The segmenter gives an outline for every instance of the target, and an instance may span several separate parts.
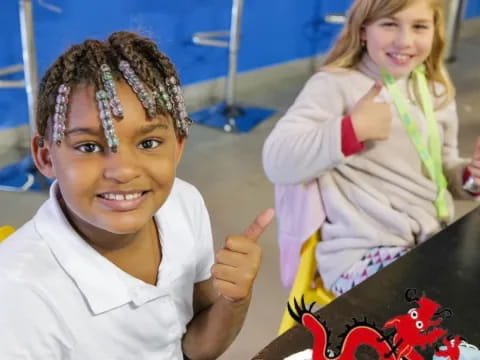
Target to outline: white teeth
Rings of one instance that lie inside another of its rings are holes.
[[[409,55],[397,54],[390,54],[390,56],[396,59],[401,61],[405,61],[409,59],[410,57]]]
[[[142,196],[142,193],[138,192],[138,193],[125,194],[105,193],[101,195],[104,198],[108,200],[117,200],[115,201],[130,200],[128,201],[134,200]]]

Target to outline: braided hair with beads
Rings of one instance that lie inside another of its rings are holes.
[[[63,139],[68,110],[68,98],[71,91],[78,84],[94,85],[102,127],[110,149],[115,152],[118,146],[118,139],[115,132],[114,118],[123,118],[123,108],[118,97],[115,82],[125,80],[133,90],[145,109],[147,116],[151,119],[158,115],[168,115],[172,118],[177,136],[186,137],[192,122],[187,114],[178,76],[173,65],[167,56],[160,51],[154,41],[131,32],[122,31],[111,34],[106,41],[88,40],[73,46],[57,59],[44,75],[39,87],[36,118],[37,130],[42,140],[47,139],[60,144]]]

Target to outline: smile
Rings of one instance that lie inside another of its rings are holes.
[[[126,212],[135,210],[141,207],[148,195],[149,191],[132,191],[128,192],[107,192],[99,194],[97,196],[98,201],[106,208],[112,211]]]
[[[396,63],[401,65],[406,63],[414,57],[413,55],[397,53],[387,53],[387,56],[391,59]]]
[[[101,197],[108,200],[120,201],[129,200],[134,200],[139,198],[142,196],[143,192],[133,192],[131,193],[105,193],[98,195]]]

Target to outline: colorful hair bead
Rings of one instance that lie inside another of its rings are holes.
[[[163,85],[159,85],[158,90],[157,92],[156,89],[153,93],[155,100],[157,104],[165,109],[169,112],[173,110],[173,106],[171,102],[170,97],[168,93]]]
[[[69,92],[70,94],[70,87],[66,86],[65,84],[61,84],[58,89],[58,93],[56,98],[55,111],[53,117],[54,122],[53,133],[53,140],[58,144],[60,144],[64,137],[65,125]]]
[[[183,93],[181,88],[178,84],[173,87],[174,96],[177,106],[176,111],[178,115],[177,124],[177,128],[181,130],[185,134],[183,135],[188,135],[189,129],[192,123],[192,121],[188,116],[186,109]]]
[[[185,108],[183,95],[180,86],[176,85],[169,87],[173,93],[173,97],[176,102],[177,106],[175,108],[171,97],[165,87],[161,83],[158,87],[158,92],[156,89],[153,93],[155,99],[158,105],[164,108],[171,114],[175,121],[176,129],[184,136],[188,135],[188,129],[192,123],[192,119],[189,119]],[[175,84],[177,82],[173,76],[172,78],[165,80],[166,84],[171,85]]]
[[[112,152],[116,152],[119,144],[119,140],[116,134],[114,126],[113,121],[112,113],[110,109],[108,94],[105,90],[100,90],[96,92],[96,97],[101,121],[104,131],[105,136],[107,140],[108,146]]]
[[[104,87],[107,93],[109,102],[114,116],[121,118],[123,118],[123,108],[120,102],[110,67],[106,64],[102,64],[100,68],[102,73],[102,78]]]
[[[127,61],[123,60],[119,62],[119,68],[127,82],[135,93],[145,109],[147,110],[147,113],[150,118],[153,118],[156,114],[154,101],[153,100],[146,90],[144,85],[142,82],[132,69],[130,65]]]

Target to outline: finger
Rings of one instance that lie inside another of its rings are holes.
[[[274,216],[274,209],[269,208],[256,217],[254,221],[248,228],[244,230],[243,235],[248,239],[254,242],[256,242],[260,236],[266,228],[272,221]]]
[[[258,268],[256,267],[239,269],[231,266],[219,264],[214,264],[211,269],[212,277],[215,279],[220,280],[241,286],[248,287],[253,283],[255,279],[258,272]]]
[[[245,255],[239,252],[235,252],[230,250],[225,249],[221,249],[216,253],[215,258],[215,263],[227,265],[235,267],[239,267],[244,264]],[[242,241],[243,244],[246,241]]]
[[[246,236],[237,235],[239,236],[230,236],[226,238],[224,249],[243,254],[249,254],[256,251],[261,251],[260,247],[257,243],[250,241],[246,241]]]
[[[213,278],[215,279],[224,281],[229,282],[233,284],[236,284],[238,280],[235,276],[235,271],[239,271],[237,269],[231,266],[226,265],[222,264],[214,264],[211,268],[211,273]]]

